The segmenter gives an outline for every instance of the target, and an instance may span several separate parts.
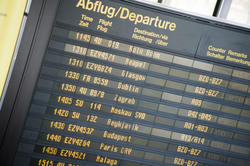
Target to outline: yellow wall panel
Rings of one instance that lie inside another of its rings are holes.
[[[27,0],[0,0],[0,100],[1,98],[4,87],[8,73],[9,69],[12,59],[15,48],[15,47],[19,32],[23,17],[25,8],[26,6]]]

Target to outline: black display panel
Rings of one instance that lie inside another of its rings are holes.
[[[163,10],[163,9],[144,5],[136,2],[80,0],[61,0],[53,23],[51,32],[33,95],[15,156],[12,165],[64,166],[92,165],[127,166],[161,166],[165,165],[174,166],[178,165],[189,166],[245,166],[250,165],[250,88],[249,53],[248,43],[250,43],[249,32],[241,30],[228,26],[209,23],[205,20],[198,21],[186,15]]]

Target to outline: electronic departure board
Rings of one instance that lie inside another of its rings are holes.
[[[171,11],[166,9],[132,1],[106,0],[61,0],[54,10],[56,14],[51,26],[50,34],[42,62],[39,66],[39,75],[29,81],[36,82],[29,105],[16,152],[13,158],[13,166],[98,166],[103,165],[114,166],[250,166],[250,35],[249,31],[221,23]]]

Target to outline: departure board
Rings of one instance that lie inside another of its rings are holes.
[[[18,146],[13,162],[14,166],[126,166],[250,166],[250,33],[227,25],[213,24],[206,20],[190,18],[184,14],[176,14],[160,7],[151,7],[142,3],[113,0],[61,0],[56,15],[41,67]]]

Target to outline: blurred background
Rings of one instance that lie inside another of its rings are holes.
[[[250,25],[250,0],[146,0],[156,3],[160,3],[169,7],[194,13],[202,15],[219,17],[238,24]]]

